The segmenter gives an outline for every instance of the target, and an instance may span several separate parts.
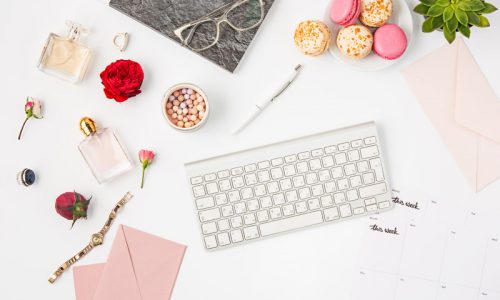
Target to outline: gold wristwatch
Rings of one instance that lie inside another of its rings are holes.
[[[48,280],[50,283],[54,283],[59,276],[72,265],[89,252],[95,247],[102,244],[105,235],[108,231],[112,223],[116,216],[116,214],[121,207],[130,200],[134,196],[128,191],[122,198],[115,206],[111,212],[106,222],[100,231],[92,235],[89,244],[75,255],[65,262],[50,276]]]

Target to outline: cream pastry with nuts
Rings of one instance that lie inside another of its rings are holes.
[[[312,56],[316,56],[324,53],[328,48],[330,44],[330,32],[327,26],[323,23],[319,21],[308,20],[306,21],[300,22],[295,31],[294,37],[294,41],[296,46],[303,54]]]
[[[338,34],[336,43],[338,48],[340,52],[348,57],[355,58],[363,58],[372,52],[373,38],[371,31],[367,27],[360,25],[351,25],[340,30]]]

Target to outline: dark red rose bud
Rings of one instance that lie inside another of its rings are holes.
[[[140,64],[134,61],[128,60],[117,60],[106,67],[104,71],[101,72],[100,77],[104,86],[104,92],[107,98],[112,99],[118,102],[125,102],[128,98],[133,97],[141,93],[140,89],[144,78],[144,73]]]
[[[86,200],[82,195],[76,192],[66,192],[57,197],[55,204],[55,208],[58,214],[65,218],[69,220],[73,220],[71,227],[72,228],[74,224],[78,219],[82,218],[86,219],[88,207],[90,200]]]

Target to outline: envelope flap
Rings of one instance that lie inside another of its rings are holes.
[[[79,266],[75,266],[73,269],[74,284],[75,292],[75,296],[76,300],[92,300],[94,295],[105,266],[105,263],[100,263],[98,264],[94,264]]]
[[[463,39],[459,38],[456,42],[458,46],[457,69],[457,75],[455,113],[455,118],[458,123],[467,128],[500,144],[500,99],[496,96],[494,91],[470,52]]]
[[[93,299],[98,300],[120,299],[121,300],[140,300],[142,299],[135,272],[133,262],[130,255],[127,243],[123,229],[121,225],[118,230],[105,266]]]
[[[149,234],[127,226],[123,226],[124,232],[127,240],[127,244],[131,255],[137,279],[143,300],[169,299],[176,281],[177,276],[186,248],[186,246]]]

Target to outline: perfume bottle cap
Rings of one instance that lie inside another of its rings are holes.
[[[85,136],[88,136],[96,132],[97,131],[97,127],[95,121],[89,117],[83,117],[80,121],[80,129]]]
[[[75,41],[79,38],[81,34],[86,35],[88,34],[88,29],[79,24],[69,20],[66,21],[66,26],[69,26],[68,39]]]

